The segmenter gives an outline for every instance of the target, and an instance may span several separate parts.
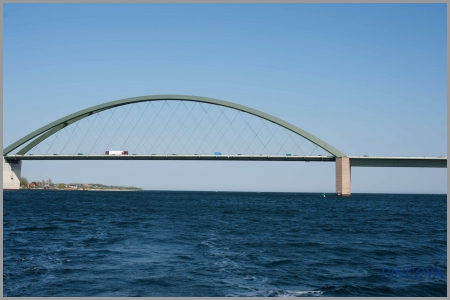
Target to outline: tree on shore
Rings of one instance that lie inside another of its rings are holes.
[[[20,185],[23,186],[27,186],[28,184],[28,180],[26,179],[28,178],[22,177],[20,179]]]
[[[35,181],[33,182],[37,188],[40,188],[41,186],[41,182],[37,181],[38,182]]]

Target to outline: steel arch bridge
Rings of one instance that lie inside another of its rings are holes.
[[[294,125],[275,117],[252,108],[230,102],[211,98],[182,95],[156,95],[152,96],[147,96],[130,98],[109,102],[88,108],[77,112],[57,120],[36,130],[7,147],[3,150],[3,154],[7,155],[27,142],[32,141],[18,152],[17,155],[25,155],[29,150],[58,132],[62,129],[85,118],[101,112],[107,110],[126,105],[143,102],[160,101],[186,101],[210,104],[233,109],[242,112],[250,114],[262,119],[269,121],[290,131],[308,140],[336,157],[344,157],[345,154],[311,134]]]
[[[336,193],[350,196],[350,166],[428,167],[446,167],[446,158],[376,157],[348,157],[342,152],[310,133],[290,123],[255,109],[234,103],[211,98],[183,95],[155,95],[122,99],[94,106],[74,113],[50,123],[32,132],[4,149],[4,187],[9,188],[14,180],[14,186],[18,186],[16,180],[20,178],[21,160],[125,160],[129,159],[142,160],[156,159],[169,160],[247,160],[320,161],[336,161]],[[128,155],[109,155],[108,150],[113,146],[123,151],[125,147],[134,146]],[[305,145],[313,146],[312,151],[304,150]],[[135,137],[137,130],[142,136]],[[321,153],[313,155],[314,151]],[[7,179],[5,185],[5,170]]]

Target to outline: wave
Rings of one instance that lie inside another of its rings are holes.
[[[260,290],[249,291],[237,292],[232,292],[226,295],[228,297],[285,297],[317,297],[322,296],[323,292],[319,290],[302,291],[286,290],[279,290],[269,289],[265,290],[264,289]]]
[[[42,227],[32,226],[25,227],[14,229],[17,231],[29,231],[44,230],[42,231],[50,230],[54,230],[61,229],[60,227],[55,225],[50,225],[52,226],[46,226]]]

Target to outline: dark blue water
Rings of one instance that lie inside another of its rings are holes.
[[[281,193],[143,192],[35,191],[4,191],[3,196],[3,296],[447,296],[447,212],[446,195],[353,194],[350,198],[339,198],[333,195]]]

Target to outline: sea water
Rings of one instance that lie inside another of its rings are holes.
[[[338,197],[332,194],[284,193],[195,192],[175,192],[141,191],[136,192],[23,190],[3,192],[3,296],[278,296],[447,296],[447,195],[383,194],[354,194],[349,197]]]

